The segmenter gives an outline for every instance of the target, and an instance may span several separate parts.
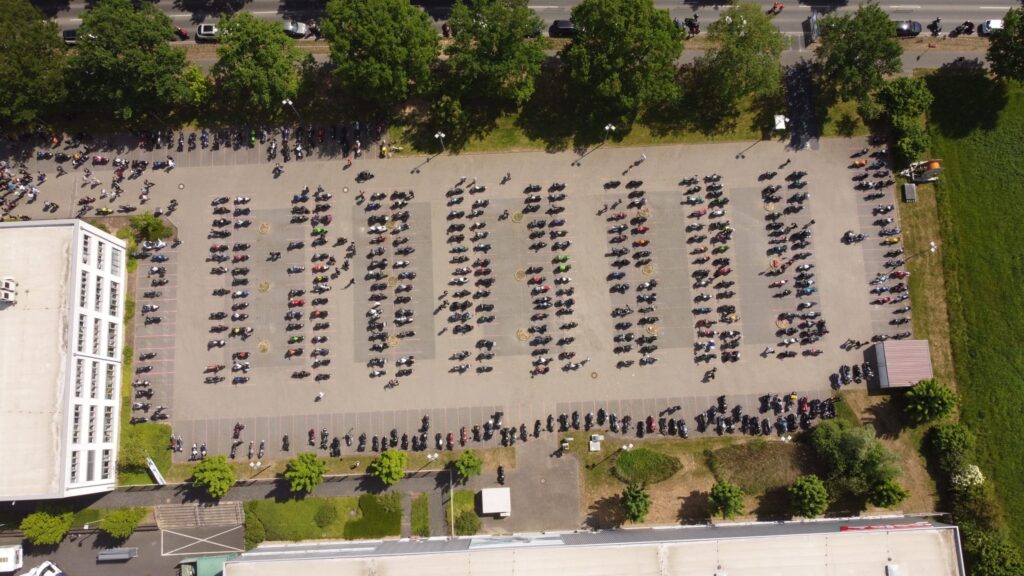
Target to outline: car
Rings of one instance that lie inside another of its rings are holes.
[[[563,38],[571,38],[575,36],[576,32],[575,26],[573,22],[569,20],[555,20],[549,28],[549,37],[556,38],[560,37]]]
[[[1004,26],[1004,21],[1001,19],[996,19],[994,20],[988,20],[979,25],[977,29],[979,35],[990,35],[994,32],[1003,30]]]
[[[195,37],[196,42],[217,42],[219,39],[220,30],[213,24],[200,24],[197,29]]]
[[[292,38],[301,39],[309,35],[309,29],[307,24],[295,20],[290,21],[285,21],[283,28],[285,33]]]
[[[71,29],[67,30],[62,30],[62,38],[65,44],[70,46],[74,46],[77,42],[77,29]]]
[[[895,21],[894,23],[896,27],[896,33],[897,37],[905,38],[916,37],[922,32],[922,27],[920,23],[912,20],[905,20],[901,21]]]

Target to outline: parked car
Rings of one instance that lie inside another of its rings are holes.
[[[551,25],[549,29],[549,36],[553,38],[561,37],[566,38],[571,38],[575,36],[576,30],[573,22],[569,20],[555,20]]]
[[[1002,19],[998,19],[994,20],[987,20],[978,26],[978,35],[989,35],[994,32],[1003,30],[1004,26],[1004,23]]]
[[[219,39],[220,30],[213,24],[199,24],[195,37],[197,42],[217,42]]]
[[[897,37],[904,38],[917,37],[922,31],[922,27],[920,23],[912,20],[906,20],[902,21],[898,21],[894,22],[896,26],[896,33]]]
[[[68,30],[62,30],[62,37],[65,44],[72,46],[77,43],[77,29],[72,29]]]
[[[289,36],[293,38],[300,39],[304,38],[309,35],[309,27],[304,23],[299,21],[294,20],[284,22],[284,32]]]

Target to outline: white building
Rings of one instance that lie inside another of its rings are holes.
[[[4,460],[0,474],[0,501],[51,499],[108,491],[115,489],[119,420],[126,266],[126,244],[121,240],[77,219],[0,223],[0,408],[0,454]]]

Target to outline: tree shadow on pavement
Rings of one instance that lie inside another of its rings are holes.
[[[231,14],[243,9],[249,0],[174,0],[173,4],[174,8],[192,14],[191,21],[194,23],[200,23],[204,21],[209,17],[216,19],[225,14]]]
[[[709,516],[708,507],[708,493],[695,490],[690,492],[687,496],[682,497],[680,507],[678,511],[677,518],[682,524],[705,524]]]
[[[930,124],[936,127],[943,136],[950,138],[962,138],[977,129],[988,130],[995,128],[1000,113],[1008,102],[1005,82],[991,78],[985,69],[983,62],[977,59],[959,59],[953,62],[942,65],[937,71],[926,78],[927,84],[933,95],[934,99],[928,118]]]
[[[600,499],[591,504],[586,518],[584,521],[584,525],[591,529],[608,529],[621,526],[626,520],[620,498],[617,496],[609,496]]]

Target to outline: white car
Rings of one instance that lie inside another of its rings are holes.
[[[978,35],[989,35],[996,31],[1001,31],[1004,27],[1004,21],[1000,19],[993,20],[987,20],[978,26]]]
[[[158,239],[157,241],[146,241],[142,243],[143,249],[148,250],[159,250],[165,247],[166,243],[162,240]]]
[[[213,24],[199,24],[195,37],[197,42],[217,42],[219,38],[220,30]]]
[[[306,23],[294,20],[292,21],[288,21],[284,23],[284,32],[289,36],[293,38],[302,39],[309,35],[309,29]]]
[[[30,570],[25,576],[64,576],[65,573],[52,562],[46,561],[39,566]]]

